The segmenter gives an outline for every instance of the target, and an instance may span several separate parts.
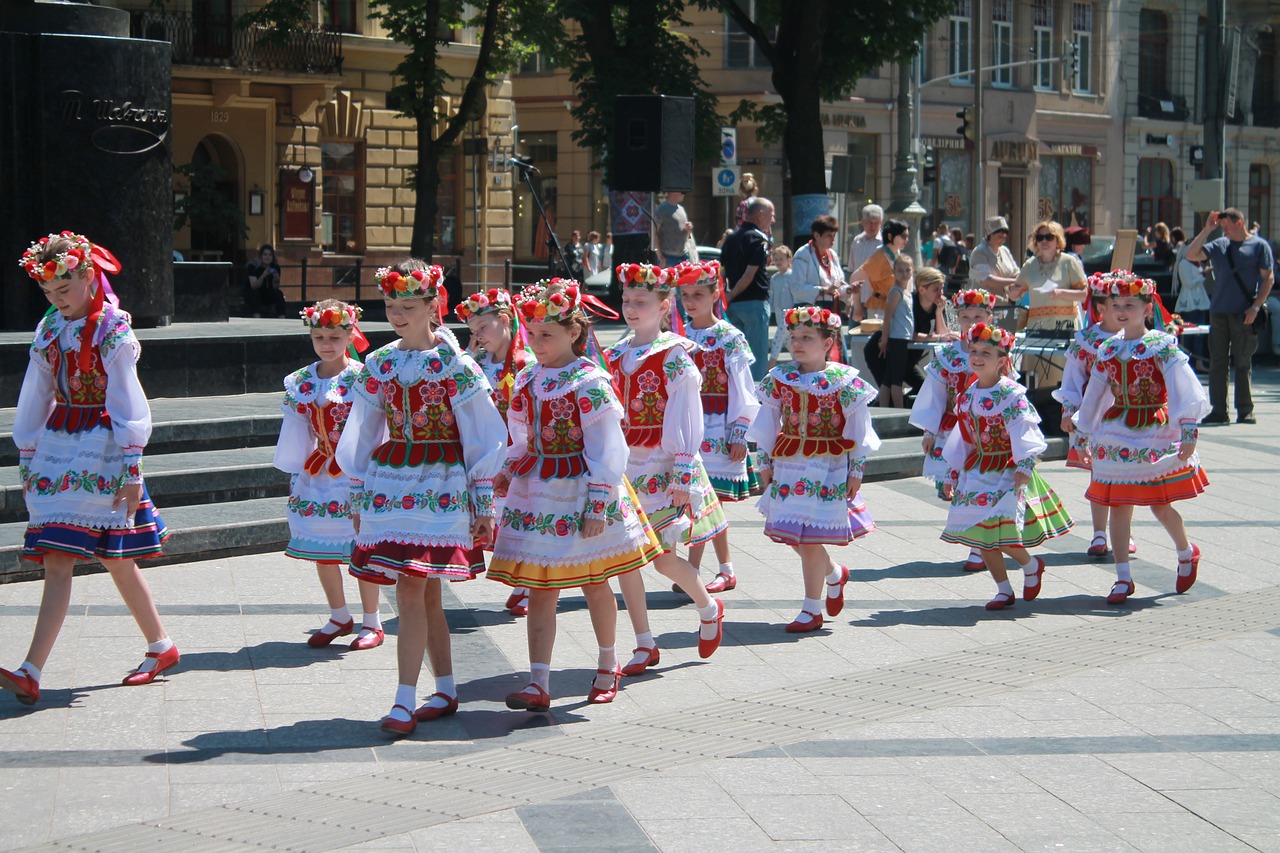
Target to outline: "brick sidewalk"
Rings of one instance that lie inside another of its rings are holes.
[[[324,618],[314,572],[279,555],[156,568],[147,573],[185,662],[163,683],[133,690],[113,686],[141,656],[141,640],[105,574],[78,579],[71,616],[46,671],[44,700],[34,711],[0,695],[0,849],[37,845],[49,850],[443,849],[564,850],[870,849],[875,850],[1280,850],[1280,588],[1276,583],[1280,535],[1260,497],[1274,489],[1280,422],[1280,377],[1270,372],[1258,378],[1260,425],[1204,429],[1201,451],[1214,486],[1184,508],[1190,530],[1205,552],[1199,584],[1187,596],[1173,596],[1172,546],[1149,514],[1137,514],[1136,596],[1125,609],[1104,605],[1111,567],[1081,559],[1090,534],[1082,473],[1051,463],[1043,471],[1081,523],[1071,536],[1048,543],[1044,597],[997,614],[984,611],[991,579],[958,571],[961,551],[936,539],[946,510],[920,479],[867,485],[865,494],[882,530],[844,551],[855,574],[844,613],[821,633],[798,637],[781,632],[799,606],[798,565],[789,550],[763,539],[760,518],[749,504],[730,507],[740,587],[727,595],[726,644],[709,663],[695,655],[693,612],[649,572],[652,618],[664,652],[657,674],[628,682],[613,706],[584,706],[596,646],[580,596],[564,598],[552,682],[555,711],[548,720],[505,710],[500,699],[525,682],[525,629],[500,610],[506,589],[483,580],[448,587],[462,709],[455,717],[420,726],[414,737],[392,744],[376,729],[394,691],[394,645],[366,653],[309,650],[302,641]],[[0,664],[13,665],[27,644],[40,591],[38,584],[0,585]],[[621,619],[619,649],[631,646],[629,626]]]

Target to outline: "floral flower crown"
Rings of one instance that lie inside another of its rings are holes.
[[[1153,280],[1144,278],[1129,270],[1114,270],[1110,272],[1095,273],[1087,280],[1091,295],[1098,298],[1107,297],[1150,297],[1156,293],[1156,285]]]
[[[524,288],[516,298],[514,303],[521,320],[528,323],[549,322],[558,322],[568,319],[582,304],[580,289],[576,281],[557,278],[552,278]],[[559,284],[566,285],[563,292],[548,292],[550,287]]]
[[[92,254],[93,244],[87,237],[68,231],[63,231],[59,234],[50,234],[32,243],[23,254],[19,264],[33,280],[40,282],[72,277],[73,272],[82,266],[92,270],[93,264]],[[50,241],[60,237],[69,239],[72,245],[69,249],[42,263],[38,258]]]
[[[805,306],[787,309],[784,314],[784,323],[790,329],[804,325],[836,331],[840,329],[842,322],[839,314],[832,311],[814,306]]]
[[[430,265],[424,270],[414,270],[406,275],[387,267],[380,268],[375,273],[374,278],[383,294],[386,298],[421,298],[428,299],[437,297],[443,284],[444,273],[443,268],[437,265]]]
[[[1006,353],[1013,348],[1015,340],[1014,334],[1000,327],[980,322],[969,328],[968,339],[970,343],[989,343]]]
[[[990,311],[994,310],[997,301],[995,296],[984,289],[969,289],[958,292],[952,299],[953,304],[956,309],[962,309],[970,307],[980,307]]]
[[[460,321],[465,322],[472,316],[482,316],[506,308],[513,308],[513,297],[508,291],[498,288],[489,288],[488,290],[471,295],[456,306],[455,313]]]
[[[623,288],[641,288],[653,291],[667,291],[673,286],[674,282],[673,268],[663,268],[652,264],[621,264],[616,268],[616,272]]]
[[[674,281],[675,286],[718,286],[721,278],[721,264],[717,261],[698,262],[694,261],[685,261],[672,268],[668,271]]]
[[[303,324],[310,328],[334,328],[353,329],[362,317],[362,310],[359,306],[349,305],[320,309],[317,305],[303,308],[300,314]]]

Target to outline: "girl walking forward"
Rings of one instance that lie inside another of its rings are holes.
[[[783,319],[789,331],[794,363],[773,368],[760,383],[758,393],[763,408],[746,435],[759,446],[761,484],[765,492],[758,505],[766,519],[765,534],[774,541],[791,546],[802,559],[804,598],[800,613],[786,628],[791,634],[817,630],[823,625],[822,598],[829,617],[841,613],[850,570],[830,559],[825,545],[844,546],[874,530],[875,524],[859,493],[867,454],[881,445],[873,428],[869,408],[878,393],[859,378],[857,369],[831,360],[840,332],[840,316],[826,309],[803,307],[787,311]]]
[[[531,684],[506,698],[508,708],[542,712],[550,710],[550,665],[556,630],[556,608],[561,589],[580,587],[586,600],[598,646],[597,671],[586,700],[592,704],[610,703],[616,696],[621,672],[616,655],[617,602],[607,579],[635,571],[661,554],[661,545],[650,530],[625,475],[627,449],[621,428],[622,408],[612,390],[610,376],[585,357],[589,329],[578,285],[557,278],[522,293],[516,303],[538,361],[519,372],[511,400],[508,420],[511,439],[506,466],[495,481],[499,493],[507,490],[488,578],[530,589],[527,627],[531,672]]]
[[[1068,348],[1061,387],[1053,392],[1053,397],[1062,403],[1063,410],[1061,424],[1063,431],[1069,434],[1069,449],[1066,466],[1088,470],[1091,466],[1091,454],[1088,442],[1083,432],[1076,430],[1072,418],[1079,410],[1096,361],[1098,350],[1105,341],[1121,330],[1115,321],[1110,300],[1105,292],[1110,276],[1106,274],[1094,274],[1088,282],[1092,302],[1100,316],[1099,322],[1093,323],[1076,332]],[[1090,506],[1093,535],[1087,551],[1088,556],[1102,559],[1110,552],[1107,535],[1109,506],[1090,501]],[[1129,554],[1136,554],[1136,545],[1131,539],[1128,544]]]
[[[957,427],[948,438],[943,454],[953,472],[954,494],[942,540],[978,548],[997,585],[997,594],[985,607],[997,611],[1017,601],[1008,579],[1003,555],[1008,554],[1020,565],[1024,575],[1023,598],[1030,602],[1040,594],[1045,566],[1043,558],[1032,559],[1027,549],[1067,532],[1073,523],[1056,495],[1035,470],[1037,456],[1047,448],[1038,415],[1026,397],[1026,389],[1010,378],[1009,352],[1014,342],[1013,333],[980,322],[968,329],[969,363],[973,378],[957,397]]]
[[[442,315],[443,269],[409,258],[391,268],[380,268],[375,276],[384,298],[388,320],[401,339],[369,354],[354,386],[356,398],[336,452],[339,466],[351,476],[357,536],[349,570],[358,578],[395,586],[399,616],[397,647],[399,682],[392,710],[382,721],[382,730],[395,735],[410,735],[418,722],[455,714],[458,704],[452,666],[449,631],[441,601],[441,580],[469,580],[484,570],[481,544],[492,538],[494,515],[492,479],[502,465],[506,433],[482,371],[445,328],[436,326]],[[413,711],[424,650],[435,674],[435,691],[425,704]]]
[[[744,336],[729,322],[715,316],[714,307],[719,302],[722,287],[720,265],[713,261],[705,263],[684,263],[675,268],[676,282],[682,293],[684,306],[690,318],[686,336],[699,347],[694,354],[694,362],[702,376],[703,437],[700,449],[705,468],[719,500],[734,502],[746,499],[754,489],[758,492],[758,480],[747,453],[746,432],[760,408],[750,371],[754,359]],[[732,563],[727,528],[712,540],[719,568],[716,575],[706,588],[710,594],[735,589],[737,581]],[[705,547],[704,542],[689,547],[689,562],[698,569]]]
[[[458,319],[467,324],[471,334],[469,350],[483,371],[492,388],[493,401],[506,422],[516,377],[525,366],[533,361],[523,343],[515,341],[516,321],[512,297],[508,291],[490,287],[486,292],[475,294],[462,301],[454,311]],[[529,590],[523,587],[514,587],[504,606],[513,617],[527,616]],[[497,508],[497,518],[502,517],[500,504]]]
[[[1201,550],[1189,540],[1183,519],[1172,503],[1199,495],[1209,484],[1196,452],[1199,421],[1211,410],[1203,388],[1173,336],[1145,328],[1151,315],[1155,283],[1126,271],[1115,271],[1101,284],[1121,332],[1101,345],[1091,380],[1074,423],[1087,436],[1092,453],[1092,479],[1085,496],[1092,502],[1109,506],[1112,542],[1129,540],[1134,506],[1148,506],[1171,537],[1177,552],[1176,592],[1185,594],[1196,581]],[[1106,601],[1121,604],[1135,591],[1128,561],[1115,552],[1117,579]]]
[[[68,611],[75,561],[97,559],[105,566],[149,645],[144,662],[122,681],[126,685],[145,685],[179,662],[179,651],[165,632],[150,590],[135,560],[159,554],[168,531],[152,505],[143,480],[142,456],[152,428],[149,406],[135,371],[141,348],[130,327],[130,316],[118,307],[105,275],[119,272],[121,266],[111,253],[83,236],[64,231],[40,239],[26,250],[20,263],[55,308],[38,325],[16,410],[13,437],[19,451],[20,475],[29,517],[22,556],[44,567],[45,581],[34,633],[26,659],[14,670],[0,669],[0,687],[13,692],[21,704],[32,705],[39,700],[41,675]]]
[[[983,289],[960,290],[952,299],[960,329],[960,340],[947,342],[937,349],[925,371],[925,380],[913,405],[909,422],[924,432],[922,444],[925,455],[922,475],[935,484],[939,499],[950,502],[952,495],[951,468],[943,457],[943,449],[957,422],[955,403],[960,389],[970,378],[968,331],[979,322],[991,325],[996,297]],[[986,571],[986,565],[978,548],[973,547],[963,567],[968,572]]]
[[[288,557],[314,562],[331,612],[329,622],[307,640],[311,648],[325,648],[338,638],[352,633],[355,623],[345,601],[341,568],[350,558],[355,532],[351,517],[349,479],[344,475],[335,458],[336,447],[350,412],[360,363],[347,358],[348,349],[358,334],[356,328],[361,308],[329,298],[303,310],[301,316],[319,360],[285,377],[282,426],[273,462],[277,468],[291,475],[288,516],[291,538],[285,552]],[[380,647],[385,637],[380,619],[378,586],[366,581],[358,581],[363,616],[359,636],[349,645],[354,651]]]
[[[653,561],[655,568],[695,601],[700,621],[698,648],[700,657],[709,658],[721,643],[724,604],[708,595],[691,564],[673,553],[677,544],[696,545],[713,539],[727,528],[725,516],[698,454],[703,437],[701,378],[689,352],[696,347],[689,339],[661,330],[662,318],[670,316],[673,271],[647,265],[620,265],[616,271],[623,287],[623,315],[632,333],[606,352],[606,361],[624,408],[623,432],[629,452],[626,474],[664,551]],[[621,670],[625,676],[639,675],[660,661],[660,654],[650,629],[642,576],[634,571],[620,576],[619,583],[637,640],[632,660]]]

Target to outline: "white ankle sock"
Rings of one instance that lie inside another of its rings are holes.
[[[156,642],[148,644],[148,653],[162,654],[175,646],[174,642],[167,636]]]
[[[718,573],[731,578],[735,576],[734,568],[731,561],[722,563],[719,566]]]
[[[997,588],[998,592],[1007,595],[1013,595],[1013,589],[1011,583],[1006,579],[1005,581],[997,582]]]
[[[822,605],[820,600],[815,598],[804,598],[802,601],[802,611],[795,621],[805,622],[809,621],[813,618],[813,614],[820,614],[822,610]]]
[[[1102,539],[1104,544],[1109,540],[1105,531],[1094,530],[1092,536],[1092,540]]]
[[[531,663],[531,683],[538,685],[541,689],[549,694],[550,668],[550,664],[546,663]]]
[[[388,716],[401,722],[406,722],[411,718],[416,701],[416,685],[399,684],[395,696],[395,705],[403,707],[395,707]],[[405,712],[405,708],[410,709]]]
[[[434,678],[435,686],[435,692],[443,694],[452,698],[457,698],[457,690],[455,684],[455,680],[452,674],[447,676],[438,676]]]
[[[616,647],[598,647],[598,652],[597,669],[602,670],[611,670],[616,669],[617,665]]]
[[[1194,555],[1194,549],[1189,548],[1185,551],[1177,551],[1178,566],[1177,567],[1177,574],[1182,577],[1190,577],[1193,567],[1192,559]]]
[[[363,613],[362,620],[361,631],[367,631],[374,632],[382,629],[382,625],[379,610],[372,613]]]
[[[320,629],[320,633],[327,634],[336,634],[339,630],[338,625],[351,621],[351,615],[348,607],[345,606],[339,609],[331,609],[331,621],[327,623]]]
[[[41,668],[28,661],[24,661],[18,669],[18,671],[24,671],[26,674],[37,682],[41,681],[42,673]]]
[[[842,567],[837,565],[831,573],[825,578],[826,588],[826,596],[829,598],[838,598],[841,594],[842,589],[840,582],[843,575]]]
[[[1131,569],[1130,562],[1115,563],[1115,569],[1118,581],[1123,582],[1132,582]]]
[[[710,640],[714,638],[719,630],[718,625],[714,622],[719,613],[719,608],[714,597],[706,608],[698,608],[697,612],[700,620],[699,629],[700,637],[706,640]]]
[[[656,648],[656,644],[652,632],[644,632],[636,634],[636,646],[639,647],[649,649]]]

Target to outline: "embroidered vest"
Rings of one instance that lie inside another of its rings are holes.
[[[725,350],[721,348],[707,350],[701,348],[694,353],[694,361],[702,376],[701,396],[704,414],[725,414],[728,410],[728,375],[725,365]]]
[[[798,456],[841,455],[854,449],[857,442],[842,437],[845,420],[837,393],[817,395],[797,390],[788,384],[779,382],[777,387],[782,410],[781,433],[771,454],[775,459]]]
[[[463,453],[455,416],[452,409],[449,385],[454,381],[424,380],[405,387],[396,377],[380,381],[380,388],[390,437],[374,451],[373,458],[380,464],[398,467],[440,463],[454,465],[463,463]]]
[[[528,413],[528,437],[525,455],[512,464],[512,474],[522,476],[536,470],[537,476],[544,480],[579,477],[587,471],[583,452],[585,447],[577,393],[572,391],[561,396],[539,401],[526,384],[513,398],[511,407],[513,411]]]
[[[623,430],[626,442],[630,447],[658,447],[661,443],[665,410],[668,399],[664,368],[667,352],[664,350],[652,353],[640,361],[633,373],[626,373],[623,369],[621,352],[607,362],[616,384],[619,397],[624,409]]]
[[[971,449],[964,462],[965,470],[976,469],[984,473],[1016,467],[1012,454],[1011,442],[1003,415],[979,416],[967,412],[958,419],[962,437],[970,444]]]
[[[351,403],[333,403],[319,400],[306,404],[306,412],[313,432],[317,439],[317,447],[310,455],[304,464],[304,470],[314,477],[324,472],[333,477],[341,476],[342,472],[334,456],[337,444],[351,409]]]
[[[941,374],[946,386],[946,400],[944,412],[940,421],[939,431],[947,431],[954,430],[958,421],[956,406],[960,387],[968,377],[968,373],[956,372],[942,369]]]
[[[1167,425],[1169,418],[1167,405],[1168,399],[1167,388],[1163,374],[1154,358],[1133,358],[1126,361],[1109,357],[1098,366],[1105,374],[1110,384],[1116,402],[1103,416],[1104,420],[1117,420],[1123,418],[1125,426],[1132,429],[1140,429],[1155,425]]]
[[[72,433],[90,430],[99,426],[111,428],[111,420],[105,408],[107,377],[99,346],[93,346],[90,368],[87,372],[79,372],[76,353],[64,353],[54,341],[44,348],[45,358],[52,370],[54,378],[55,407],[46,422],[47,429]]]

